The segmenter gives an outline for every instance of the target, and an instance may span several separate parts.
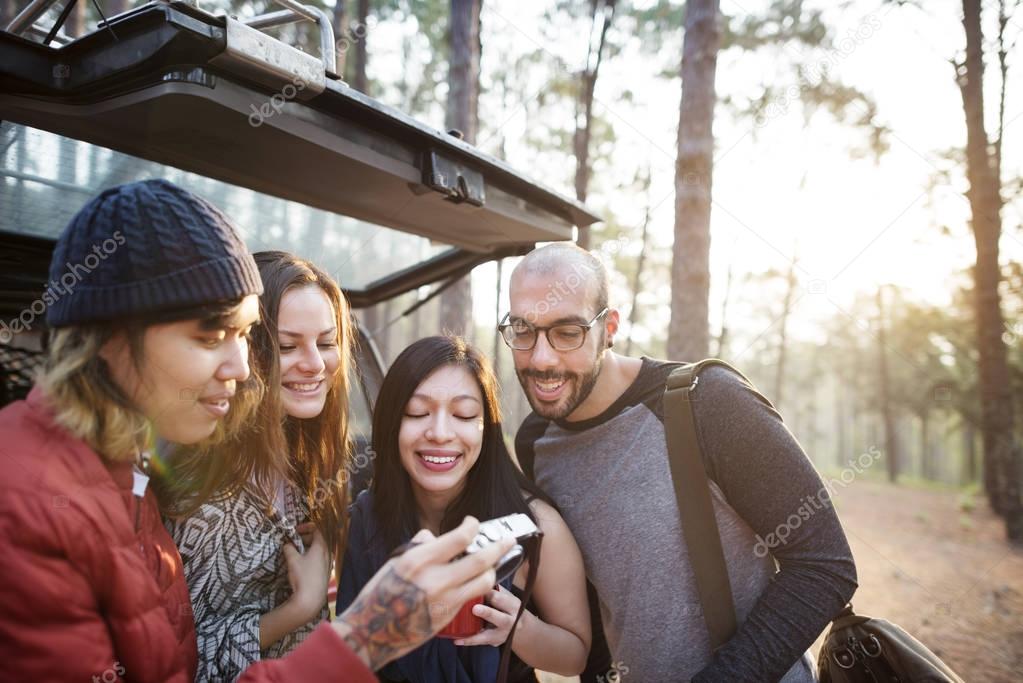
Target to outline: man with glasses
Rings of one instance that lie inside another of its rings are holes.
[[[737,374],[719,366],[702,370],[693,397],[694,412],[734,599],[738,629],[730,641],[713,653],[681,528],[665,443],[663,399],[666,378],[679,363],[619,355],[611,350],[620,326],[619,312],[609,304],[607,272],[600,260],[575,245],[559,243],[529,253],[513,271],[510,292],[511,306],[499,329],[514,358],[516,374],[533,410],[516,435],[516,453],[523,470],[553,497],[582,550],[611,655],[598,666],[594,657],[583,681],[816,681],[809,647],[851,597],[857,585],[853,558],[824,483],[773,407]]]

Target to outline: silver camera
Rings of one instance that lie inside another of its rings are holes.
[[[512,538],[516,540],[516,544],[499,560],[495,568],[497,575],[497,582],[501,582],[516,571],[521,566],[525,556],[523,544],[542,538],[542,533],[527,514],[517,513],[511,515],[482,522],[478,534],[466,550],[465,555],[477,552],[500,540],[507,538]]]
[[[479,533],[458,558],[478,552],[492,544],[506,538],[516,539],[516,544],[495,565],[498,584],[514,573],[522,564],[526,557],[523,544],[538,544],[542,540],[543,534],[526,513],[518,513],[480,523]],[[411,542],[399,546],[390,554],[391,558],[397,557],[418,543]]]

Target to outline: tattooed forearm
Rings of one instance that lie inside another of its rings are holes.
[[[426,604],[426,593],[416,585],[400,577],[392,566],[368,592],[364,590],[350,607],[340,617],[350,629],[343,637],[348,646],[367,661],[374,671],[428,639],[432,633],[429,611]]]

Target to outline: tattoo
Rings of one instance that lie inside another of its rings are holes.
[[[371,669],[376,670],[430,637],[432,633],[430,614],[427,608],[425,592],[413,583],[404,579],[391,567],[368,594],[361,594],[344,614],[344,621],[351,629],[343,638],[356,654],[364,651]]]

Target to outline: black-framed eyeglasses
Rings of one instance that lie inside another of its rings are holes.
[[[599,319],[608,313],[609,309],[605,307],[589,323],[561,323],[547,327],[535,326],[521,319],[510,321],[510,313],[506,314],[498,328],[506,344],[513,350],[527,351],[533,349],[537,341],[539,332],[544,332],[548,342],[555,351],[571,351],[580,348],[585,341],[587,333],[596,323]]]

